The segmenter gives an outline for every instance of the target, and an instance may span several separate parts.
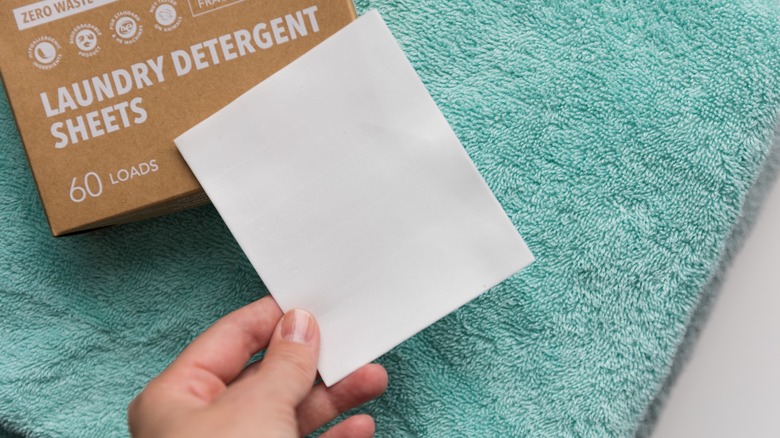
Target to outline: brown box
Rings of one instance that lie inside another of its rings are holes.
[[[357,16],[350,0],[5,0],[0,7],[0,71],[54,237],[61,235],[165,214],[209,202],[175,147],[172,140],[353,20]]]

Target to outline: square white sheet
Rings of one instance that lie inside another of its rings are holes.
[[[283,310],[303,307],[318,319],[322,336],[319,370],[325,384],[334,383],[531,263],[533,256],[487,186],[378,13],[372,10],[177,139],[177,146],[255,268]]]

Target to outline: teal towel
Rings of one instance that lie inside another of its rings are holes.
[[[379,436],[627,436],[647,432],[684,350],[686,333],[735,244],[748,197],[769,155],[780,104],[780,6],[775,0],[603,1],[380,0],[359,2],[359,10],[378,7],[475,163],[537,257],[535,264],[380,358],[391,374],[388,393],[365,409],[377,417]],[[5,97],[0,98],[0,278],[0,425],[8,431],[35,436],[124,436],[126,405],[144,383],[163,369],[184,345],[217,318],[267,291],[211,206],[167,217],[68,238],[51,239]]]

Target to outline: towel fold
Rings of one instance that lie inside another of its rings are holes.
[[[690,343],[681,343],[742,234],[734,233],[746,212],[746,199],[764,186],[755,183],[767,160],[780,107],[780,4],[775,1],[473,1],[363,0],[357,9],[378,8],[477,166],[538,259],[536,263],[380,358],[391,374],[388,393],[362,410],[377,416],[378,436],[626,436],[648,432],[664,394],[678,367],[673,365]],[[5,95],[0,100],[0,426],[11,433],[38,436],[126,436],[125,407],[137,391],[168,364],[185,344],[220,316],[268,292],[212,207],[58,240],[50,236]]]

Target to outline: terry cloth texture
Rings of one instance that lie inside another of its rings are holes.
[[[647,433],[685,352],[697,320],[742,234],[742,225],[769,157],[780,103],[780,7],[775,0],[627,1],[474,1],[363,0],[358,10],[378,7],[484,177],[536,255],[535,264],[380,358],[391,374],[388,393],[364,409],[378,418],[378,436],[628,436]],[[184,345],[220,316],[267,292],[212,207],[59,240],[50,236],[7,102],[1,97],[0,110],[0,425],[8,431],[29,436],[125,436],[125,406],[137,391],[171,361]]]

